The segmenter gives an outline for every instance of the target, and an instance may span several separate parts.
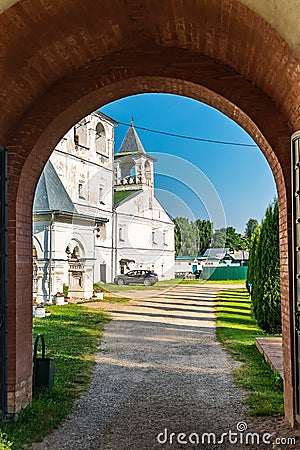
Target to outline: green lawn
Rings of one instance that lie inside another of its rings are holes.
[[[117,284],[113,283],[104,283],[106,284],[96,285],[103,289],[104,292],[120,292],[124,291],[125,292],[129,290],[152,290],[161,289],[161,290],[169,288],[177,284],[182,280],[179,279],[173,279],[169,280],[162,280],[158,281],[155,285],[151,286],[137,285],[131,284],[133,285],[118,286]]]
[[[272,415],[280,413],[283,414],[283,383],[278,373],[274,373],[264,359],[255,346],[255,338],[260,336],[269,337],[257,325],[251,314],[251,304],[248,293],[245,289],[233,289],[219,292],[216,302],[217,326],[216,332],[217,338],[225,347],[233,357],[243,363],[239,369],[235,370],[234,375],[238,385],[246,390],[246,402],[249,406],[251,414],[255,416]]]
[[[170,288],[179,285],[217,284],[245,284],[245,280],[232,280],[210,281],[204,281],[200,279],[192,280],[186,280],[179,278],[174,279],[166,280],[159,280],[156,284],[152,286],[136,285],[131,285],[119,286],[113,283],[98,284],[97,286],[103,289],[104,292],[120,292],[124,291],[125,292],[129,290],[153,290],[157,289],[161,290]]]
[[[69,305],[65,306],[50,306],[51,316],[43,319],[34,319],[34,337],[39,333],[44,334],[46,345],[46,356],[55,357],[55,387],[42,391],[36,394],[31,405],[22,410],[17,421],[1,424],[1,428],[8,436],[9,440],[13,442],[13,449],[22,449],[25,445],[40,440],[58,426],[70,411],[75,400],[87,387],[95,361],[95,353],[98,346],[104,325],[110,320],[108,315],[96,309],[89,309],[85,307],[76,305]]]
[[[104,299],[98,299],[94,298],[86,300],[79,301],[78,300],[77,305],[81,305],[82,304],[88,306],[89,303],[108,303],[112,304],[117,303],[126,303],[130,301],[130,298],[123,297],[119,297],[109,296],[109,294],[105,295],[105,292],[103,298]]]
[[[241,284],[246,285],[246,280],[224,280],[214,281],[208,280],[204,282],[208,284]]]

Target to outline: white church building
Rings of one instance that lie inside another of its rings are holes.
[[[44,169],[37,186],[33,209],[33,294],[37,301],[52,301],[56,294],[63,291],[63,285],[68,286],[68,296],[80,298],[90,298],[93,293],[93,284],[97,282],[112,282],[115,276],[129,269],[149,269],[155,271],[160,279],[169,279],[174,277],[175,248],[174,243],[174,224],[154,194],[154,159],[146,153],[133,125],[129,129],[118,152],[114,155],[114,121],[100,112],[94,112],[75,125],[58,143]]]

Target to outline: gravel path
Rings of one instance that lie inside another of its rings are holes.
[[[174,288],[164,293],[155,293],[148,291],[135,292],[135,299],[127,304],[106,304],[105,309],[111,311],[114,320],[107,326],[97,359],[97,363],[88,391],[77,403],[73,412],[59,429],[45,439],[43,443],[34,445],[33,449],[74,450],[94,449],[109,450],[144,450],[194,448],[222,449],[253,448],[280,448],[273,445],[248,446],[229,443],[227,436],[224,443],[215,444],[201,443],[202,433],[213,433],[220,439],[221,434],[229,431],[236,432],[238,422],[250,422],[243,405],[244,395],[234,384],[231,372],[239,364],[231,360],[215,338],[215,321],[213,302],[216,291],[222,287],[200,285],[196,286],[187,285]],[[192,440],[186,444],[177,442],[178,433],[186,433],[187,437],[180,436],[178,441]],[[200,444],[194,445],[199,435]],[[163,443],[167,435],[167,443]]]

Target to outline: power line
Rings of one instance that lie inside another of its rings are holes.
[[[225,141],[221,141],[196,137],[189,136],[172,133],[163,131],[155,130],[139,126],[134,125],[134,128],[153,133],[165,135],[178,138],[204,142],[209,143],[227,145],[235,146],[248,147],[258,147],[254,144],[249,144],[233,142]],[[117,126],[121,125],[130,127],[132,124],[121,122],[114,120],[117,124]]]

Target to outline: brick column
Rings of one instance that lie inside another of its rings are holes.
[[[25,191],[18,202],[16,202],[16,190],[14,187],[13,177],[9,176],[8,195],[8,412],[12,414],[19,411],[22,407],[27,405],[31,401],[32,395],[32,285],[31,281],[32,277],[32,239],[31,228],[32,230],[31,217],[32,213],[30,200]]]
[[[280,267],[281,287],[282,309],[282,334],[283,356],[284,384],[284,402],[285,414],[290,423],[295,426],[295,407],[294,403],[295,399],[294,360],[294,338],[293,315],[292,280],[292,258],[291,235],[292,231],[291,212],[291,208],[290,201],[291,193],[287,191],[288,204],[286,204],[283,186],[278,192],[279,204],[279,226],[280,248]]]

